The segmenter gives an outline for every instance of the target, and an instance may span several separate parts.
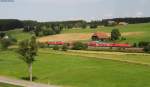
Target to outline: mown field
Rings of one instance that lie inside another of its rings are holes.
[[[124,57],[128,58],[131,62],[122,62],[117,60],[113,60],[117,55],[117,53],[116,52],[116,56],[106,56],[109,54],[104,54],[100,57],[111,57],[112,59],[107,60],[105,59],[88,56],[83,56],[86,55],[82,52],[81,51],[79,56],[78,54],[80,53],[74,53],[75,55],[74,55],[70,53],[69,54],[59,51],[54,51],[47,49],[40,49],[36,60],[33,66],[33,74],[36,78],[35,82],[40,82],[48,84],[49,83],[56,85],[60,85],[66,87],[144,87],[150,87],[150,82],[149,84],[150,78],[150,66],[148,65],[137,63],[133,63],[132,60],[133,56],[134,58],[134,54],[130,55],[117,56],[119,57],[117,58],[121,58],[124,59]],[[18,55],[12,50],[13,51],[1,51],[0,54],[0,75],[8,76],[20,79],[27,76],[27,67],[25,63],[21,60],[20,60]],[[148,55],[141,54],[138,58],[135,54],[135,59],[140,60],[145,63],[150,63],[146,60],[150,60],[150,56]],[[145,62],[143,61],[145,58]]]
[[[0,87],[21,87],[19,86],[13,85],[2,83],[0,83]]]

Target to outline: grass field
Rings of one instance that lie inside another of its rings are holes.
[[[33,66],[33,75],[37,77],[36,82],[49,83],[57,85],[60,85],[68,87],[144,87],[150,87],[150,82],[149,84],[150,76],[150,66],[139,64],[130,63],[117,61],[111,60],[100,59],[91,57],[86,57],[82,55],[81,56],[77,55],[71,55],[60,53],[62,54],[55,54],[50,50],[46,50],[46,53],[42,50],[40,50],[40,52]],[[4,52],[0,52],[0,75],[8,76],[21,79],[19,78],[26,76],[27,76],[27,68],[25,64],[19,59],[17,54],[13,51],[2,51]],[[136,59],[140,60],[139,58],[145,59],[146,60],[150,57],[142,56],[142,55]],[[125,56],[129,58],[128,59],[132,58],[134,56],[127,55]],[[109,56],[108,57],[114,58],[117,56]],[[102,55],[105,57],[107,56]],[[58,51],[54,52],[57,53],[57,52]]]
[[[19,87],[21,86],[17,86],[8,84],[2,83],[0,81],[0,87]]]
[[[120,41],[118,42],[128,43],[132,43],[142,41],[150,41],[150,23],[144,23],[142,24],[130,24],[126,26],[122,26],[110,27],[100,27],[96,29],[92,29],[88,28],[84,29],[78,28],[80,29],[74,28],[76,29],[64,29],[60,35],[48,36],[40,38],[39,39],[41,42],[51,40],[57,41],[55,40],[64,41],[78,41],[76,40],[83,41],[90,41],[91,39],[91,37],[92,33],[100,31],[98,32],[105,32],[110,33],[112,29],[117,28],[121,31],[122,35],[128,39],[124,41]],[[16,29],[18,30],[13,30],[6,32],[16,38],[20,41],[20,40],[27,39],[31,37],[31,34],[29,33],[22,32],[22,30]]]
[[[39,82],[48,84],[48,83],[56,85],[59,85],[67,87],[144,87],[150,87],[150,82],[149,84],[150,78],[150,56],[149,54],[139,53],[132,53],[110,52],[106,52],[100,51],[102,52],[90,51],[71,51],[65,52],[59,51],[55,51],[48,49],[40,49],[36,60],[34,64],[33,65],[33,74],[36,78],[35,82]],[[18,54],[16,54],[14,50],[10,50],[8,51],[0,51],[0,75],[4,76],[8,76],[20,79],[27,76],[27,65],[21,60],[19,58]],[[147,24],[139,24],[124,26],[117,26],[124,35],[126,35],[127,40],[123,42],[129,42],[131,43],[141,41],[149,41],[150,33],[150,23],[145,23]],[[84,34],[85,35],[93,32],[100,31],[105,32],[109,32],[115,27],[100,27],[102,28],[94,29],[76,29],[64,30],[63,33],[64,35],[68,34],[72,35],[72,33],[80,34]],[[8,33],[15,37],[20,41],[20,40],[27,39],[31,37],[31,33],[25,33],[20,30],[14,30],[6,32]],[[77,37],[78,36],[74,35],[73,38]],[[63,40],[62,35],[60,41],[62,38]],[[53,40],[54,36],[52,39]],[[86,38],[89,40],[87,37]]]
[[[12,36],[18,40],[19,41],[26,39],[28,39],[32,36],[31,35],[30,33],[23,32],[22,29],[18,29],[14,30],[11,30],[7,32],[7,34]]]
[[[142,24],[130,24],[126,26],[122,26],[110,27],[100,27],[96,29],[89,29],[91,28],[83,29],[66,29],[62,32],[65,33],[93,33],[98,31],[101,32],[108,32],[110,33],[112,29],[117,28],[123,33],[128,32],[128,33],[131,32],[129,33],[133,32],[133,33],[132,35],[128,35],[124,36],[128,39],[125,41],[120,41],[126,43],[126,42],[131,43],[138,42],[142,40],[143,41],[150,41],[149,36],[150,38],[150,23],[144,23]],[[140,34],[134,34],[134,32],[144,32]]]

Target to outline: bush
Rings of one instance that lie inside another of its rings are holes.
[[[45,43],[42,43],[38,42],[38,47],[40,48],[44,48],[49,46]]]
[[[43,34],[44,36],[48,35],[52,35],[57,34],[50,28],[44,28],[46,29],[42,29]]]
[[[66,44],[65,43],[62,47],[62,51],[67,51],[68,49],[68,45]]]
[[[84,50],[88,48],[87,44],[84,44],[80,42],[75,42],[73,45],[72,49],[75,50]]]
[[[140,41],[138,45],[140,47],[145,47],[149,45],[150,43],[150,42],[142,41]]]
[[[111,40],[118,40],[120,38],[121,34],[119,30],[117,29],[113,29],[111,32]]]
[[[137,44],[135,43],[133,43],[133,47],[137,47]]]
[[[3,50],[7,49],[11,44],[12,46],[12,43],[10,39],[2,39],[1,42],[1,47]]]
[[[16,38],[10,35],[8,35],[8,39],[13,43],[11,44],[14,44],[18,42]]]
[[[125,37],[121,37],[121,40],[126,40],[126,38]]]
[[[150,44],[146,46],[145,46],[143,50],[145,51],[143,52],[150,52]]]
[[[0,32],[0,38],[3,38],[6,34],[4,32]]]
[[[59,46],[58,45],[54,45],[56,46],[53,46],[53,50],[59,50]]]

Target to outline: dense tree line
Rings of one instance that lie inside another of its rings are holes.
[[[11,30],[17,28],[25,28],[25,31],[32,31],[36,28],[34,27],[39,27],[37,28],[45,26],[47,28],[48,28],[54,25],[58,25],[62,27],[61,28],[67,29],[78,28],[83,28],[83,29],[87,27],[88,26],[93,29],[98,27],[99,26],[109,26],[109,22],[115,21],[110,25],[114,25],[113,26],[118,24],[120,22],[125,22],[130,24],[141,23],[145,23],[150,22],[150,17],[139,17],[135,18],[119,18],[107,19],[92,21],[88,22],[83,20],[78,20],[64,21],[48,22],[39,22],[31,20],[25,20],[23,21],[15,19],[0,19],[0,31],[4,31]]]
[[[74,20],[70,21],[65,21],[51,22],[45,22],[41,23],[44,24],[48,26],[55,24],[59,24],[60,25],[64,28],[68,29],[75,28],[86,28],[87,22],[83,20]]]
[[[15,19],[0,19],[0,31],[4,31],[11,30],[17,28],[22,28],[23,27],[23,23],[19,20]]]
[[[130,17],[126,18],[120,18],[108,19],[104,19],[103,18],[102,23],[104,26],[107,22],[108,24],[108,21],[114,21],[118,23],[121,22],[126,22],[130,24],[142,23],[146,23],[150,22],[150,17],[139,17],[131,18],[133,17]]]
[[[43,25],[39,24],[36,24],[38,25],[31,26],[27,25],[29,26],[24,26],[24,27],[23,31],[28,32],[33,32],[36,36],[40,36],[53,35],[58,34],[62,31],[63,27],[61,25],[57,24],[48,25],[42,24]]]

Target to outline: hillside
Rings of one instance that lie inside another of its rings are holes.
[[[150,23],[145,23],[141,24],[132,24],[125,26],[108,27],[99,27],[96,29],[92,29],[88,28],[84,29],[79,28],[69,29],[64,29],[62,33],[62,34],[48,36],[39,38],[39,41],[44,42],[50,40],[58,41],[56,40],[61,41],[78,41],[76,40],[83,41],[90,41],[91,37],[91,35],[95,32],[105,32],[110,33],[112,29],[116,28],[120,30],[122,34],[123,38],[124,37],[128,39],[124,41],[120,41],[118,42],[128,43],[132,43],[142,41],[150,41],[149,36],[150,38]]]

